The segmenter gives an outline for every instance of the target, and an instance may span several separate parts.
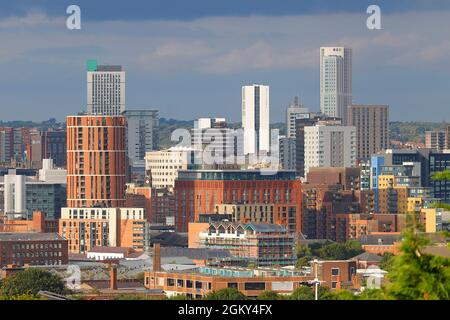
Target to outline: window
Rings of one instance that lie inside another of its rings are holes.
[[[246,282],[244,286],[244,289],[247,290],[265,290],[265,283],[263,282]]]
[[[234,282],[230,282],[229,284],[228,282],[228,288],[233,288],[238,289],[238,283]]]
[[[188,288],[192,288],[193,287],[193,283],[192,280],[186,280],[186,287]]]
[[[174,286],[175,282],[174,279],[168,278],[167,281],[167,286]]]
[[[339,274],[339,268],[332,268],[331,271],[331,275],[334,276],[338,276]]]
[[[335,281],[331,282],[331,287],[332,289],[336,289],[337,287],[337,283],[338,282]]]

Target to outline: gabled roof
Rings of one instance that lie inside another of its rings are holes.
[[[352,260],[356,260],[374,262],[380,262],[382,259],[382,257],[376,254],[370,253],[368,252],[364,252],[350,259]]]
[[[375,234],[373,235],[368,235],[360,237],[359,240],[360,241],[362,245],[391,245],[401,240],[402,236],[397,234],[388,234],[384,235],[380,234]]]

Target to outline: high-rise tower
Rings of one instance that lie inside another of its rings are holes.
[[[344,124],[347,122],[347,108],[352,102],[352,51],[350,48],[338,47],[320,47],[320,109],[322,113],[328,116],[341,118]]]

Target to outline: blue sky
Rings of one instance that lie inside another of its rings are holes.
[[[450,41],[447,35],[450,28],[450,0],[416,0],[376,1],[354,0],[337,1],[251,0],[165,0],[91,1],[17,0],[0,3],[0,120],[42,120],[54,117],[59,120],[86,108],[86,88],[85,61],[96,57],[100,63],[122,64],[127,72],[127,108],[158,108],[161,116],[182,119],[209,116],[223,116],[232,121],[240,121],[240,86],[249,83],[263,83],[271,86],[271,121],[283,121],[285,108],[294,95],[300,95],[304,104],[314,110],[319,108],[318,50],[321,45],[345,45],[354,49],[353,94],[355,103],[390,104],[392,120],[450,121],[450,80]],[[79,4],[82,11],[82,31],[70,31],[65,28],[65,9],[70,4]],[[368,30],[365,26],[367,15],[365,11],[369,4],[378,4],[382,11],[382,30]]]

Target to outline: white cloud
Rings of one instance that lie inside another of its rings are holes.
[[[243,17],[214,17],[188,21],[125,21],[85,22],[81,31],[69,31],[65,28],[64,17],[51,18],[41,13],[31,13],[24,17],[14,17],[0,20],[0,39],[2,43],[0,62],[7,62],[13,59],[43,60],[47,64],[52,54],[61,63],[64,59],[64,51],[78,52],[79,59],[85,59],[85,48],[93,47],[112,63],[119,63],[142,72],[162,72],[181,69],[201,73],[238,73],[254,70],[318,68],[318,48],[323,45],[339,44],[353,47],[355,66],[365,67],[369,60],[371,66],[390,64],[404,66],[412,63],[416,66],[431,67],[450,62],[450,44],[436,30],[450,29],[450,12],[425,12],[420,14],[420,21],[416,24],[418,13],[406,13],[383,16],[383,30],[373,32],[365,28],[365,14],[344,14],[304,16],[265,17],[261,16]],[[66,58],[68,63],[72,63],[74,58],[73,53]],[[45,52],[48,56],[42,57],[36,52]],[[20,27],[20,33],[15,32]]]
[[[40,27],[44,26],[60,24],[64,25],[65,18],[52,18],[41,12],[31,12],[24,16],[14,16],[6,18],[0,21],[0,29],[20,29]]]

